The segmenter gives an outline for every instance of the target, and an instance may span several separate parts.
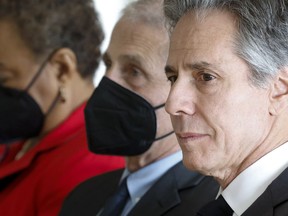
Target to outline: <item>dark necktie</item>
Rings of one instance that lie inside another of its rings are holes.
[[[107,201],[100,216],[117,216],[121,214],[126,203],[129,197],[129,194],[127,186],[127,176],[121,183],[120,185],[112,197],[109,199]]]
[[[233,215],[233,211],[232,209],[225,200],[222,195],[218,197],[218,199],[212,201],[203,207],[198,211],[197,216],[231,216]]]

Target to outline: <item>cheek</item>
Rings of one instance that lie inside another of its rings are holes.
[[[172,127],[172,123],[170,117],[170,115],[166,112],[165,107],[166,106],[164,106],[160,108],[156,110],[155,110],[157,121],[157,137],[161,136],[165,134],[169,133],[174,130]],[[167,96],[166,98],[165,94],[162,94],[162,97],[159,93],[159,97],[154,101],[158,101],[154,104],[159,105],[164,105],[166,102]]]
[[[171,120],[169,114],[165,111],[164,107],[156,111],[157,123],[157,137],[161,136],[170,132],[173,130]]]
[[[150,89],[151,90],[150,92],[151,98],[156,105],[165,104],[167,100],[170,89],[170,85],[166,82],[164,83],[159,84],[159,87],[151,86]]]
[[[230,101],[228,100],[220,106],[215,114],[216,118],[214,121],[219,123],[216,125],[212,126],[215,130],[216,138],[217,142],[224,143],[226,151],[241,154],[241,153],[246,154],[258,145],[264,138],[266,133],[269,126],[269,114],[267,109],[268,105],[264,98],[258,98],[257,103],[252,99],[257,97],[261,97],[261,95],[256,95],[254,97],[252,93],[250,97],[243,98],[239,98],[239,100]],[[211,124],[213,125],[213,119]]]

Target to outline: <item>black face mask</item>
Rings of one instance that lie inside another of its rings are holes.
[[[85,109],[86,131],[87,131],[88,143],[90,150],[95,153],[102,154],[115,155],[132,156],[141,154],[148,150],[154,141],[164,138],[174,133],[174,131],[155,139],[156,134],[157,124],[155,110],[165,106],[164,104],[154,108],[143,98],[109,79],[104,76],[99,85],[95,90],[92,96],[89,100]]]
[[[50,57],[54,52],[53,52],[45,62],[44,62],[28,85],[25,90],[19,90],[2,86],[0,86],[0,144],[10,143],[16,140],[25,139],[37,136],[40,132],[43,126],[44,121],[45,117],[41,109],[34,99],[28,94],[28,91],[35,82],[45,66]],[[47,113],[49,113],[56,103],[57,97],[56,97],[49,109]]]

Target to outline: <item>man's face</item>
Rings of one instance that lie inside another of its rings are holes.
[[[212,11],[204,19],[198,20],[191,12],[181,18],[172,34],[170,49],[166,70],[166,74],[171,83],[171,88],[165,108],[170,115],[174,129],[183,152],[184,162],[187,167],[221,178],[228,178],[250,160],[253,160],[253,153],[261,144],[271,128],[271,118],[269,114],[269,90],[258,88],[252,85],[249,79],[250,72],[246,62],[235,54],[235,37],[236,33],[235,18],[229,13],[216,11]]]
[[[147,25],[140,22],[134,23],[130,21],[120,20],[114,29],[108,49],[103,58],[106,68],[106,76],[115,82],[143,97],[145,99],[154,107],[159,105],[165,103],[170,89],[170,84],[165,76],[164,68],[166,63],[168,52],[168,33]],[[156,110],[157,124],[157,132],[156,137],[159,137],[172,131],[172,127],[170,119],[164,108]],[[171,146],[162,144],[153,144],[152,147],[144,154],[150,158],[146,160],[152,161],[160,157],[161,154],[165,155]],[[134,160],[129,157],[128,166],[130,161]]]
[[[107,51],[104,55],[104,62],[106,66],[106,76],[126,88],[144,97],[152,106],[156,106],[165,102],[167,98],[170,86],[165,76],[164,69],[166,63],[168,52],[168,37],[165,33],[141,23],[135,23],[121,20],[123,21],[118,22],[112,34],[111,40]]]

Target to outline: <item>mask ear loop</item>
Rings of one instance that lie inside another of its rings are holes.
[[[59,90],[58,93],[53,101],[45,115],[47,116],[53,109],[56,105],[58,101],[61,97],[61,93]]]
[[[44,68],[47,64],[48,62],[51,58],[59,49],[54,50],[51,54],[50,52],[49,56],[46,59],[42,64],[40,68],[39,68],[37,72],[32,79],[28,85],[25,90],[25,92],[29,92],[28,91],[36,81],[38,77],[39,77],[42,72]]]
[[[44,68],[47,64],[48,62],[51,58],[60,48],[58,48],[51,52],[44,62],[42,64],[35,76],[34,76],[27,87],[26,86],[25,92],[26,92],[30,89],[42,72]],[[61,92],[59,89],[58,93],[52,103],[48,109],[48,110],[45,115],[47,116],[52,110],[56,105],[58,100],[59,100],[61,96]]]
[[[159,109],[165,106],[165,103],[164,103],[162,104],[161,104],[155,107],[153,107],[155,111],[156,110]]]
[[[170,132],[164,135],[157,138],[155,138],[153,142],[163,139],[169,136],[175,132],[173,131]],[[159,105],[155,107],[154,106],[154,110],[155,110],[159,109],[165,106],[165,103]]]
[[[168,133],[155,139],[154,142],[165,138],[169,136],[175,132],[173,131],[172,131]]]

